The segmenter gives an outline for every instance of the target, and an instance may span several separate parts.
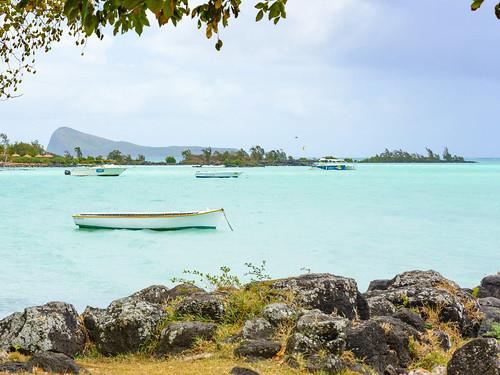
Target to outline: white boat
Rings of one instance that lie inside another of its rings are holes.
[[[117,166],[113,165],[101,165],[103,166],[85,167],[81,167],[75,168],[71,170],[65,170],[65,175],[80,176],[118,176],[122,174],[127,168]]]
[[[125,229],[140,229],[167,230],[193,228],[208,228],[215,229],[221,220],[225,215],[224,210],[221,208],[211,210],[187,212],[134,212],[112,213],[81,213],[73,215],[74,223],[81,228]]]
[[[320,169],[327,170],[351,170],[355,169],[354,165],[350,163],[349,163],[342,159],[333,158],[329,157],[323,157],[325,158],[320,158],[319,161],[314,163],[313,166]]]
[[[242,173],[243,172],[233,171],[198,171],[194,174],[196,178],[238,178]]]

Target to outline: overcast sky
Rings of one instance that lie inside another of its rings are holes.
[[[66,126],[108,138],[155,146],[184,145],[243,147],[259,144],[267,148],[281,148],[295,156],[332,154],[342,156],[363,156],[379,152],[388,147],[420,152],[427,146],[439,151],[446,145],[455,153],[471,156],[500,156],[500,22],[494,17],[493,3],[486,1],[481,11],[470,13],[470,1],[442,0],[405,1],[383,0],[289,0],[287,19],[275,26],[267,22],[255,23],[252,1],[245,0],[241,17],[222,31],[223,49],[219,53],[190,20],[184,20],[178,28],[152,26],[139,37],[131,34],[114,38],[108,35],[103,41],[91,40],[82,57],[78,48],[69,39],[38,59],[38,73],[25,79],[21,98],[0,103],[0,132],[6,132],[12,140],[38,140],[46,145],[54,129]]]

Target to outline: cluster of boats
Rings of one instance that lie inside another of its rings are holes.
[[[168,230],[194,228],[216,228],[220,221],[224,218],[231,229],[223,208],[207,210],[184,212],[127,212],[105,213],[81,213],[73,215],[74,223],[81,228],[132,229]],[[103,165],[92,167],[78,167],[71,170],[65,170],[65,175],[78,176],[120,176],[127,168],[114,165]],[[195,178],[237,178],[243,173],[239,171],[224,170],[224,166],[200,166],[192,167],[207,169],[195,171]],[[313,167],[324,170],[353,170],[354,166],[342,159],[326,157],[314,163]]]

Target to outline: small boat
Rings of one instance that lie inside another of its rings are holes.
[[[134,212],[112,213],[81,213],[73,215],[74,223],[81,228],[123,229],[139,229],[168,230],[192,228],[208,228],[215,229],[225,214],[224,210],[221,208],[212,210],[185,212]]]
[[[65,175],[80,176],[118,176],[122,174],[127,168],[115,166],[116,165],[101,165],[103,166],[87,167],[81,167],[75,168],[71,170],[65,170]]]
[[[196,178],[238,178],[242,173],[243,172],[231,171],[198,171],[194,174]]]
[[[329,157],[326,157],[319,159],[319,161],[314,163],[313,166],[320,169],[327,170],[354,170],[355,168],[353,164],[349,163],[342,159],[333,158]]]

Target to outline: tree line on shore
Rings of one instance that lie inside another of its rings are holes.
[[[417,162],[424,163],[463,163],[470,162],[465,160],[463,156],[452,155],[449,151],[447,147],[445,147],[441,157],[438,153],[434,153],[430,148],[426,148],[426,156],[418,153],[410,153],[401,149],[390,151],[386,148],[384,152],[360,161],[363,163],[413,163]]]

